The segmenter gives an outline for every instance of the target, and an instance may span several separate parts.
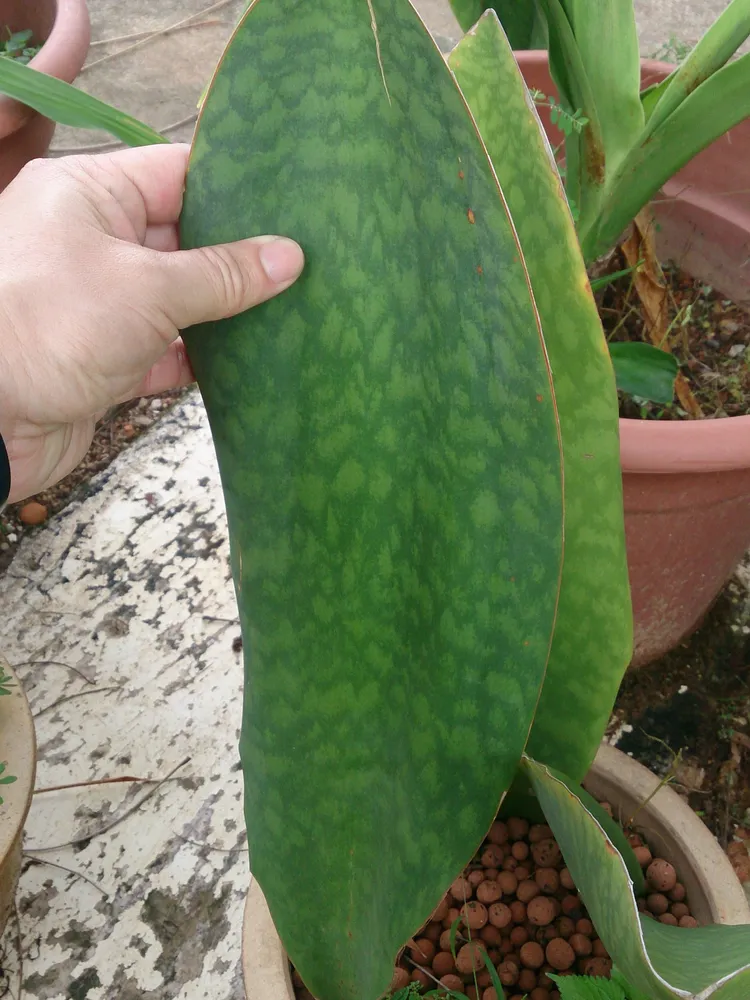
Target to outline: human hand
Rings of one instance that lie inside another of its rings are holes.
[[[188,384],[194,379],[178,332],[191,325],[235,315],[283,291],[298,277],[304,263],[301,249],[290,240],[262,237],[213,248],[179,252],[177,229],[188,158],[186,145],[162,145],[97,156],[82,156],[31,162],[0,197],[0,430],[10,457],[12,477],[10,501],[20,500],[53,484],[78,465],[91,443],[96,421],[112,404]]]

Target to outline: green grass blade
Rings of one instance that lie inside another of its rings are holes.
[[[750,34],[750,0],[733,0],[708,30],[674,74],[669,78],[669,82],[660,95],[648,122],[645,136],[650,136],[683,102],[687,97],[725,65]]]
[[[595,292],[604,288],[623,277],[629,276],[643,264],[643,259],[637,265],[606,274],[598,278],[590,280],[591,290]]]
[[[274,231],[299,239],[308,257],[305,273],[285,294],[245,315],[186,333],[186,343],[208,410],[218,454],[230,527],[233,568],[246,650],[246,694],[241,742],[251,863],[286,948],[310,989],[322,1000],[376,998],[388,985],[396,952],[426,918],[480,843],[518,766],[546,667],[558,594],[562,543],[561,452],[550,372],[523,261],[491,164],[446,62],[406,0],[257,0],[238,27],[203,104],[190,162],[180,234],[186,247]]]
[[[552,367],[563,441],[565,472],[565,555],[558,616],[547,675],[529,742],[529,753],[554,764],[579,782],[584,777],[598,749],[622,677],[631,655],[632,629],[623,522],[617,403],[614,378],[605,340],[552,154],[497,18],[489,11],[449,56],[449,62],[468,101],[491,156],[514,219],[528,267]],[[574,726],[560,726],[560,712],[575,720]]]
[[[137,146],[164,143],[168,140],[145,124],[72,86],[11,59],[0,59],[0,92],[19,101],[58,123],[73,127],[102,130],[109,133],[130,146]]]
[[[742,1000],[748,996],[750,944],[750,926],[693,928],[668,927],[648,917],[640,918],[625,862],[602,828],[590,814],[576,794],[542,765],[526,758],[522,764],[541,802],[569,869],[602,940],[617,967],[627,980],[653,1000],[672,1000],[677,997],[706,998],[725,1000]]]
[[[613,362],[618,389],[641,398],[664,404],[672,404],[674,396],[674,384],[679,368],[678,363],[674,356],[652,345],[643,343],[621,343],[615,342],[609,344],[610,355]]]
[[[607,194],[607,201],[594,227],[580,233],[585,259],[593,260],[610,249],[636,215],[674,174],[702,150],[750,115],[750,53],[726,65],[692,93],[649,138],[638,144],[619,169]]]

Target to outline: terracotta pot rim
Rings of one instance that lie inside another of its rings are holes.
[[[28,64],[35,69],[69,83],[74,81],[83,67],[89,48],[91,35],[90,18],[86,0],[57,0],[54,4],[56,9],[53,27],[39,52]],[[0,137],[6,137],[21,128],[37,112],[6,96],[0,94]]]
[[[619,419],[621,463],[623,472],[653,474],[684,474],[724,472],[750,469],[750,415],[714,419],[673,421],[654,421],[631,419]]]
[[[697,892],[704,895],[703,904],[714,921],[731,924],[750,923],[750,907],[728,859],[713,836],[685,802],[670,788],[663,786],[642,810],[640,827],[648,828],[657,824],[664,829],[665,838],[696,846],[691,860],[695,871],[693,880]],[[253,878],[247,897],[242,930],[242,965],[247,1000],[295,1000],[287,959],[260,887]],[[616,800],[618,792],[625,798],[621,789],[640,803],[652,792],[660,780],[644,767],[613,747],[602,744],[587,781],[594,780],[612,791],[612,799]]]
[[[534,62],[546,65],[548,57],[548,50],[540,49],[534,49],[526,50],[521,49],[513,51],[517,60],[529,63]],[[675,64],[647,58],[640,58],[641,66],[646,67],[654,72],[671,73],[675,68]]]

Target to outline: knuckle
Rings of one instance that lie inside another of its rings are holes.
[[[240,303],[252,302],[257,296],[259,282],[255,273],[249,266],[241,264],[228,248],[219,246],[204,249],[204,257],[209,280],[213,283],[216,292],[221,300],[227,303],[230,308]]]

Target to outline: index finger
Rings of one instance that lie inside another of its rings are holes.
[[[94,157],[103,166],[110,168],[107,172],[111,192],[124,207],[145,210],[146,224],[150,226],[176,223],[181,212],[190,145],[183,143],[161,144],[127,149]],[[140,201],[140,206],[135,204],[136,199]],[[133,206],[127,205],[132,200]]]

